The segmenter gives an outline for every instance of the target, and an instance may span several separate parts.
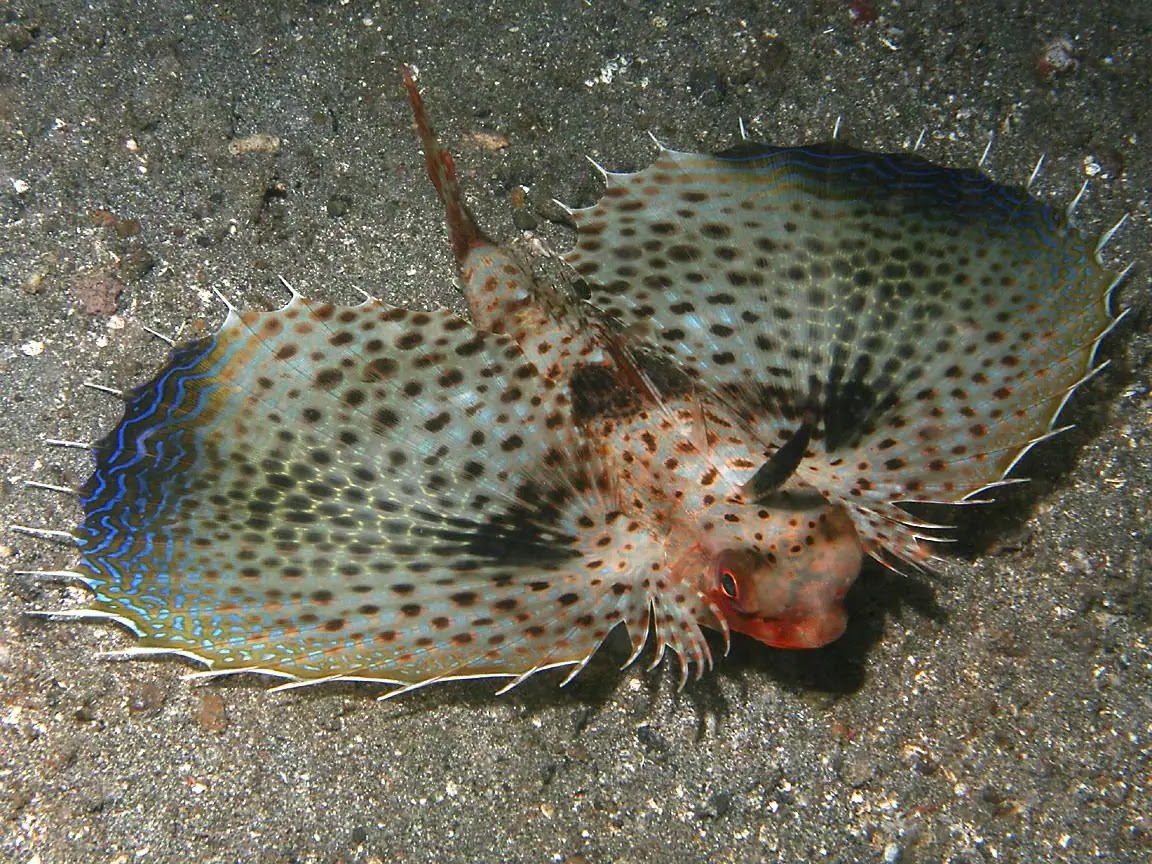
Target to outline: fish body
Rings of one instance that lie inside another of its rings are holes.
[[[588,299],[567,282],[545,283],[480,230],[463,200],[451,156],[437,143],[413,79],[404,73],[431,180],[441,196],[471,318],[390,307],[375,300],[345,307],[294,296],[281,310],[230,313],[216,335],[178,347],[154,379],[128,394],[124,418],[96,447],[96,470],[81,491],[80,559],[71,572],[93,591],[92,613],[116,619],[136,633],[139,652],[184,654],[218,672],[255,671],[303,682],[357,678],[396,684],[398,692],[449,678],[505,677],[512,685],[545,668],[579,672],[614,628],[625,627],[637,657],[649,639],[680,658],[682,680],[713,663],[705,630],[738,631],[775,647],[814,648],[838,638],[846,626],[842,601],[866,557],[917,564],[931,558],[919,525],[899,505],[909,501],[959,502],[1000,482],[1021,454],[1049,432],[1069,392],[1093,370],[1096,345],[1116,320],[1108,305],[1116,277],[1100,263],[1095,244],[1025,192],[911,157],[826,145],[790,149],[748,144],[716,156],[663,151],[650,169],[609,177],[602,201],[571,213],[579,238],[565,259]]]

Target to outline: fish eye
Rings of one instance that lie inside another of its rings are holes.
[[[713,563],[714,584],[718,594],[722,593],[726,599],[738,608],[742,608],[743,604],[755,594],[755,587],[745,581],[755,573],[757,568],[757,556],[751,550],[738,548],[721,550]],[[750,588],[752,593],[749,597],[741,596],[747,593]]]
[[[733,600],[738,600],[738,587],[734,575],[730,569],[725,568],[721,570],[719,583],[722,591],[727,597]]]

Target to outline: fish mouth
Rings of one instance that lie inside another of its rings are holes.
[[[739,614],[728,618],[729,626],[734,630],[756,639],[770,647],[785,649],[815,649],[823,647],[839,639],[845,631],[848,617],[841,602],[826,605],[816,613],[806,610],[771,618]]]

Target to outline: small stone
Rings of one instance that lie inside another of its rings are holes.
[[[350,208],[351,204],[351,200],[347,195],[339,194],[334,194],[328,200],[326,206],[326,211],[329,217],[338,218],[346,215]]]
[[[115,223],[114,230],[118,237],[125,239],[136,236],[140,233],[141,227],[139,220],[130,218],[119,220]]]
[[[839,772],[841,780],[851,788],[859,788],[870,780],[875,770],[875,766],[868,754],[861,750],[854,750],[843,755]]]
[[[108,316],[115,314],[117,310],[117,300],[124,287],[120,279],[105,271],[97,271],[78,275],[72,282],[71,291],[85,313],[95,316],[99,315]]]
[[[22,51],[30,46],[38,34],[37,29],[16,23],[11,23],[0,28],[0,49],[6,49],[16,52]]]
[[[127,705],[130,713],[135,714],[147,714],[154,713],[161,708],[166,698],[166,694],[163,688],[152,682],[146,682],[129,692]]]
[[[201,693],[197,716],[199,724],[203,730],[218,733],[227,728],[228,722],[225,700],[217,691],[208,690]]]
[[[119,268],[126,281],[134,281],[143,277],[155,267],[155,257],[147,249],[137,246],[133,246],[120,258]]]
[[[513,223],[518,230],[525,231],[529,231],[534,229],[538,226],[538,221],[534,215],[527,209],[519,209],[513,211]]]
[[[251,154],[272,154],[278,152],[282,143],[279,137],[268,134],[256,134],[234,139],[228,143],[228,152],[234,156],[241,156]]]

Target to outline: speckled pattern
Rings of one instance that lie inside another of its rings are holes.
[[[745,633],[775,648],[819,648],[839,638],[847,625],[842,603],[866,552],[911,563],[928,560],[919,525],[898,502],[957,503],[990,488],[1033,442],[1046,438],[1059,407],[1094,368],[1098,343],[1115,323],[1109,296],[1119,277],[1102,267],[1092,241],[1024,192],[919,159],[826,145],[783,149],[748,143],[719,157],[665,152],[649,170],[612,179],[600,202],[575,214],[579,240],[567,259],[592,288],[586,304],[565,284],[546,285],[485,236],[466,207],[452,156],[437,142],[411,73],[404,71],[431,178],[443,201],[472,323],[447,312],[411,311],[370,300],[348,307],[294,297],[282,310],[230,314],[218,334],[178,347],[154,378],[131,393],[123,419],[96,447],[94,473],[80,491],[84,517],[74,578],[93,591],[92,613],[122,622],[140,636],[137,654],[180,653],[224,674],[256,670],[303,681],[380,680],[412,688],[450,679],[508,676],[517,684],[539,671],[570,665],[574,676],[619,624],[639,655],[654,624],[658,654],[670,647],[685,679],[712,664],[702,627]]]
[[[1114,323],[1107,298],[1119,274],[1109,273],[1096,258],[1095,241],[1068,227],[1058,212],[976,173],[941,168],[910,155],[869,153],[835,144],[780,149],[744,141],[722,156],[667,152],[641,173],[611,177],[604,200],[575,214],[580,238],[568,259],[593,285],[591,302],[622,322],[630,335],[665,350],[702,387],[734,405],[756,439],[774,447],[809,417],[814,445],[798,467],[800,479],[849,507],[867,549],[914,563],[926,555],[895,501],[956,503],[999,481],[1029,445],[1045,435],[1070,391],[1094,369],[1096,344]]]
[[[10,571],[68,567],[70,551],[5,531],[0,615],[1,858],[19,861],[730,861],[1146,861],[1149,849],[1149,620],[1147,302],[1149,166],[1147,8],[1137,3],[955,4],[873,2],[875,22],[854,24],[847,1],[696,8],[659,4],[608,6],[560,3],[412,11],[363,3],[217,7],[18,2],[4,8],[0,29],[0,273],[5,523],[71,527],[80,513],[72,498],[22,486],[25,480],[79,488],[90,471],[86,453],[45,446],[45,437],[93,441],[114,425],[122,406],[80,386],[83,380],[130,388],[156,370],[167,351],[143,326],[183,339],[208,336],[222,323],[214,286],[247,310],[282,306],[281,273],[305,295],[353,306],[358,286],[392,306],[464,310],[395,74],[401,61],[417,62],[443,134],[457,149],[470,204],[498,238],[526,228],[558,251],[574,242],[552,197],[574,207],[593,205],[603,188],[582,155],[620,172],[640,170],[657,156],[646,131],[677,151],[710,152],[736,144],[741,117],[751,137],[784,145],[827,139],[838,116],[841,141],[876,152],[908,150],[926,128],[922,154],[941,166],[973,166],[995,131],[986,171],[1000,183],[1022,184],[1045,153],[1033,194],[1060,206],[1091,174],[1078,219],[1091,237],[1131,214],[1105,255],[1107,265],[1136,264],[1117,301],[1135,309],[1102,353],[1113,364],[1078,393],[1065,417],[1078,427],[1030,454],[1020,468],[1033,483],[997,492],[997,505],[967,508],[958,546],[926,577],[867,570],[846,600],[852,618],[843,640],[817,652],[772,652],[740,637],[717,673],[677,695],[676,672],[616,671],[632,646],[615,641],[566,689],[553,673],[495,700],[492,682],[456,683],[377,705],[373,685],[342,685],[270,696],[249,676],[189,686],[184,662],[109,664],[91,658],[134,644],[115,628],[53,624],[22,613],[84,602],[81,593],[41,584]],[[80,291],[98,273],[123,282],[114,318],[83,312]],[[280,138],[279,150],[231,155],[227,142],[259,132]],[[1060,69],[1039,58],[1059,36],[1069,40]]]
[[[171,648],[210,661],[219,672],[252,669],[312,679],[346,676],[414,683],[444,676],[473,677],[499,670],[525,671],[584,659],[615,622],[645,617],[630,593],[590,589],[584,546],[606,536],[623,556],[596,492],[600,477],[594,452],[577,436],[565,396],[539,373],[509,338],[479,332],[450,312],[410,312],[371,301],[343,308],[296,297],[281,311],[231,316],[217,336],[178,350],[159,378],[132,396],[123,424],[101,444],[99,467],[81,494],[86,515],[78,571],[97,594],[95,606],[140,631],[143,649]],[[580,624],[595,612],[596,627]]]

